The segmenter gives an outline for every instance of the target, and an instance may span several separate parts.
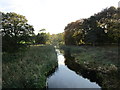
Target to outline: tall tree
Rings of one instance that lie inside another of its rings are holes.
[[[46,44],[46,42],[47,42],[49,38],[49,34],[45,33],[46,30],[45,29],[41,29],[39,33],[37,35],[35,41],[37,44]]]
[[[108,43],[117,43],[117,41],[119,37],[120,27],[119,22],[120,24],[119,17],[120,19],[119,14],[120,10],[115,8],[116,7],[111,7],[106,9],[105,9],[97,14],[96,14],[93,16],[92,16],[85,21],[87,22],[84,22],[84,30],[87,32],[86,37],[86,43],[91,42],[95,41],[93,42],[95,43],[101,44]]]
[[[95,45],[95,44],[99,45],[106,44],[118,43],[120,39],[120,33],[119,35],[120,31],[120,8],[110,7],[111,8],[107,8],[98,13],[94,15],[89,18],[81,20],[78,20],[69,24],[66,26],[64,32],[65,30],[65,44],[68,45],[76,45],[85,44],[83,43],[87,44],[91,44]]]
[[[3,51],[8,51],[12,52],[19,49],[21,46],[26,45],[22,43],[20,42],[25,42],[30,40],[30,35],[31,37],[34,33],[33,34],[34,29],[32,25],[29,25],[27,22],[27,18],[26,20],[25,16],[14,13],[10,12],[12,13],[2,13],[2,30],[1,28],[2,32],[2,38],[3,42],[2,45]]]

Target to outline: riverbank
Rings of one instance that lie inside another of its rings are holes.
[[[72,57],[75,57],[75,62],[84,66],[90,69],[94,69],[105,73],[112,71],[117,71],[119,69],[120,65],[119,66],[120,61],[118,59],[119,57],[118,52],[118,48],[117,46],[111,47],[107,46],[109,47],[105,46],[107,47],[100,47],[84,46],[62,46],[61,48],[66,51],[68,52],[69,51]]]
[[[13,54],[3,54],[2,73],[2,84],[3,88],[44,88],[46,85],[46,79],[49,72],[57,66],[57,55],[53,46],[30,46],[30,47],[27,51],[23,52],[21,52]]]
[[[108,46],[104,47],[100,47],[84,46],[62,46],[61,48],[66,52],[64,53],[66,58],[67,58],[66,62],[69,68],[73,69],[77,73],[81,74],[86,77],[90,79],[91,80],[92,78],[92,80],[97,82],[102,88],[120,88],[119,86],[120,82],[119,79],[120,79],[119,75],[120,77],[120,67],[119,65],[120,61],[118,59],[118,48],[117,46],[111,47]]]

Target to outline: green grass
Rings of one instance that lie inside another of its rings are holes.
[[[68,49],[71,54],[71,56],[75,57],[75,63],[76,61],[79,65],[80,64],[85,67],[91,69],[93,69],[104,72],[115,71],[119,69],[120,65],[119,66],[120,62],[119,60],[118,62],[118,47],[116,46],[103,46],[99,47],[95,46],[97,47],[87,46],[64,46],[61,48],[67,51],[68,51]]]
[[[12,54],[3,54],[3,58],[2,71],[2,82],[3,88],[44,88],[46,84],[46,80],[48,72],[49,72],[54,68],[57,66],[57,55],[53,46],[30,46],[30,47],[27,51],[23,52],[20,52]]]
[[[112,90],[112,88],[120,88],[120,62],[118,58],[119,57],[118,52],[118,46],[105,46],[97,47],[99,46],[94,47],[90,46],[62,46],[61,49],[63,49],[65,52],[66,57],[70,57],[67,59],[72,60],[73,60],[72,63],[74,63],[73,67],[73,69],[76,63],[77,66],[76,71],[78,72],[76,73],[81,73],[80,75],[82,74],[81,71],[81,69],[85,70],[86,72],[86,70],[90,72],[90,71],[95,73],[94,75],[90,75],[90,77],[88,75],[88,79],[89,78],[93,76],[93,77],[97,78],[96,81],[97,82],[99,83],[102,88],[106,88],[106,90]]]

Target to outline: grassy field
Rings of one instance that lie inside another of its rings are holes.
[[[2,71],[2,84],[3,88],[44,88],[46,84],[46,80],[48,72],[50,71],[57,66],[57,55],[53,46],[30,46],[27,51],[17,53],[13,54],[3,54]]]
[[[95,46],[97,47],[87,46],[62,46],[61,48],[65,50],[70,52],[71,56],[75,57],[75,62],[82,65],[87,68],[92,69],[94,69],[105,73],[111,71],[115,71],[119,69],[120,65],[119,57],[118,52],[118,46],[107,46],[99,47]]]

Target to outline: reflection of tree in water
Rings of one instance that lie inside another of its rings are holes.
[[[84,66],[79,64],[74,61],[75,57],[72,57],[70,51],[71,50],[66,50],[64,54],[66,61],[65,59],[65,64],[66,64],[68,68],[74,71],[78,74],[83,76],[84,78],[88,78],[91,82],[95,82],[100,86],[103,88],[109,89],[110,88],[120,88],[120,80],[119,82],[120,78],[120,73],[118,72],[103,73],[96,70],[89,69],[84,67]]]

